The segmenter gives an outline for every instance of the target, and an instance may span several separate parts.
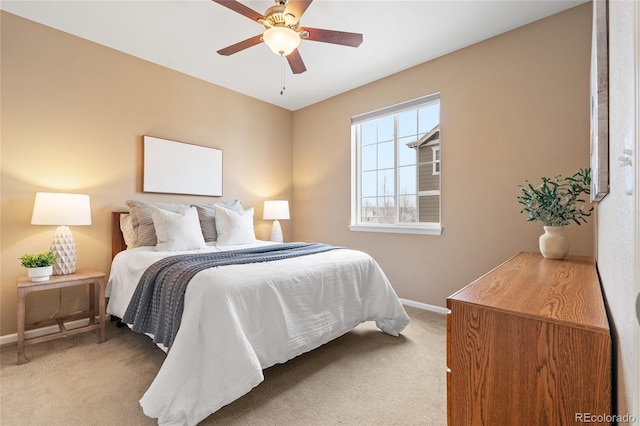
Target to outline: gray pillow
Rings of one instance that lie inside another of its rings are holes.
[[[238,199],[224,202],[201,205],[194,205],[197,210],[203,235],[205,242],[213,242],[217,240],[217,231],[215,219],[215,206],[217,205],[235,211],[243,211],[242,201]]]
[[[156,234],[151,213],[151,206],[177,213],[189,209],[190,205],[183,204],[150,202],[135,200],[129,200],[125,202],[129,208],[132,223],[134,231],[134,241],[135,247],[146,246],[156,246],[157,242]]]

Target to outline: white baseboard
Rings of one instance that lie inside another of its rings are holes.
[[[434,305],[427,304],[406,299],[399,299],[403,305],[438,313],[443,314],[448,314],[449,310],[446,308]]]
[[[60,330],[57,325],[50,325],[52,326],[43,327],[25,331],[25,338],[29,339],[59,332]],[[88,325],[88,318],[82,319],[63,323],[66,329],[70,330],[84,326]],[[17,333],[13,333],[5,336],[0,336],[0,346],[8,345],[17,342]],[[109,314],[106,317],[107,322],[109,319]]]

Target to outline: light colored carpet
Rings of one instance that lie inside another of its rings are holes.
[[[363,323],[351,332],[317,349],[287,362],[265,370],[265,381],[244,396],[205,419],[203,425],[446,425],[446,320],[444,315],[407,307],[411,322],[399,338],[388,336],[378,330],[372,322]],[[90,333],[25,347],[30,363],[16,366],[16,345],[5,347],[0,352],[0,424],[5,426],[44,425],[152,425],[157,423],[143,414],[138,401],[150,384],[166,356],[147,337],[118,327],[112,321],[107,328],[107,342],[95,345],[96,334]]]

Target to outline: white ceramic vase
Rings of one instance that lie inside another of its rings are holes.
[[[560,226],[544,226],[545,233],[540,236],[539,243],[540,252],[545,258],[562,260],[567,256],[569,249],[569,241],[564,232],[564,227]]]
[[[32,282],[39,282],[44,281],[48,281],[53,272],[53,266],[45,266],[43,267],[27,268],[28,275],[31,279]]]

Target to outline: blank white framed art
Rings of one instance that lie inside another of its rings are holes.
[[[163,139],[145,135],[144,139],[143,154],[144,159],[143,170],[143,192],[182,194],[213,196],[222,196],[222,150],[214,148]]]

